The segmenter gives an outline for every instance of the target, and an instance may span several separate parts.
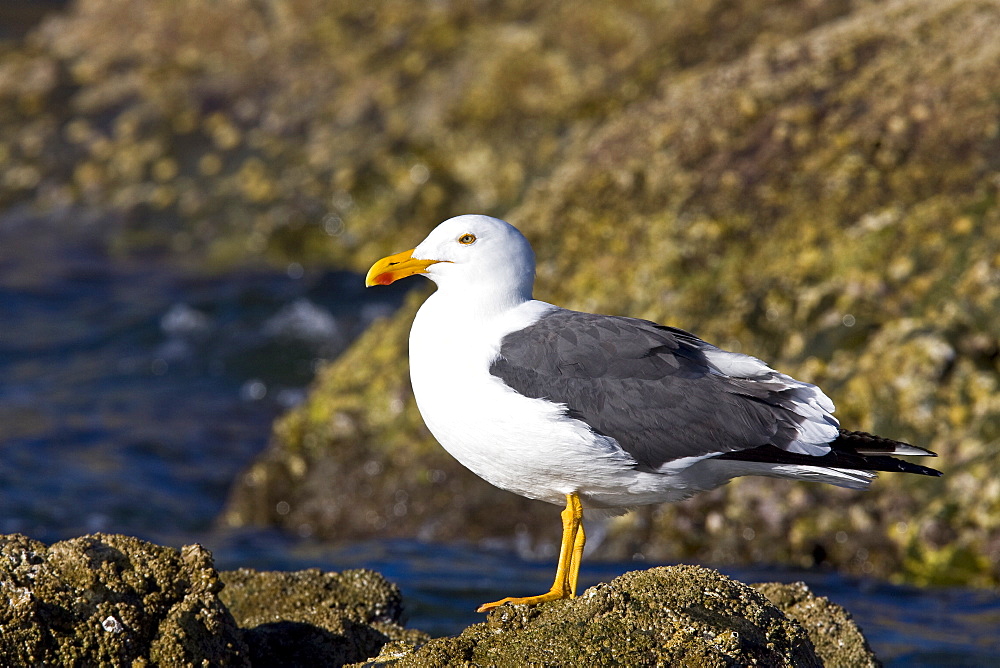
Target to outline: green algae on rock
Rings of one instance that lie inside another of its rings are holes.
[[[507,605],[490,612],[485,622],[471,626],[457,636],[435,639],[409,650],[399,644],[389,645],[369,665],[416,666],[489,665],[654,665],[714,666],[731,665],[803,666],[874,666],[878,663],[857,627],[839,607],[812,596],[803,585],[796,586],[793,599],[799,603],[821,601],[825,612],[839,615],[839,624],[825,627],[818,620],[800,625],[795,616],[770,601],[754,589],[709,569],[692,566],[673,566],[633,572],[587,590],[580,597],[531,607]],[[772,598],[781,600],[784,585],[762,585]]]

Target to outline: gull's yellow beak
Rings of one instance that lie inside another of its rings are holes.
[[[437,260],[424,260],[412,258],[413,249],[379,259],[371,268],[366,275],[365,284],[367,288],[376,285],[388,285],[402,278],[416,274],[426,273],[427,267],[441,261]]]

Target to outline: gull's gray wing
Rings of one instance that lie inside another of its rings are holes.
[[[520,394],[564,405],[569,415],[586,423],[593,431],[613,438],[644,468],[655,470],[677,459],[738,452],[768,445],[784,451],[807,455],[823,455],[829,452],[827,444],[838,436],[838,424],[831,414],[834,405],[814,386],[780,374],[755,358],[723,351],[684,331],[633,318],[599,315],[556,309],[529,326],[503,337],[499,354],[489,371]]]

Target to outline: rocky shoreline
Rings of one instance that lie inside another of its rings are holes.
[[[9,600],[0,610],[0,662],[4,665],[260,666],[408,666],[570,664],[613,661],[631,665],[705,665],[868,666],[879,665],[863,635],[844,609],[814,595],[802,584],[743,584],[709,569],[693,566],[662,567],[632,572],[589,589],[576,599],[529,607],[502,606],[454,637],[434,638],[402,625],[404,603],[397,587],[374,571],[355,570],[333,573],[310,570],[294,572],[215,571],[211,553],[197,544],[173,549],[124,535],[92,534],[48,545],[18,534],[0,536],[0,588]]]
[[[206,271],[261,261],[364,270],[377,257],[405,248],[450,214],[494,213],[520,226],[539,253],[537,297],[582,310],[640,316],[691,330],[708,341],[757,356],[830,392],[844,425],[914,442],[938,452],[945,479],[930,481],[885,475],[868,494],[748,478],[677,505],[643,508],[610,523],[599,557],[729,564],[774,561],[919,584],[993,586],[1000,582],[1000,485],[996,482],[1000,373],[1000,99],[995,93],[1000,3],[963,0],[759,3],[755,0],[622,5],[594,1],[521,9],[500,3],[471,12],[461,2],[427,11],[418,3],[342,4],[305,0],[276,10],[267,2],[197,3],[79,0],[17,43],[0,48],[0,206],[101,214],[114,221],[106,243],[116,253],[162,252]],[[446,456],[422,425],[406,378],[406,334],[420,294],[368,331],[344,355],[321,368],[307,400],[277,421],[270,447],[234,481],[221,522],[231,527],[272,527],[324,541],[404,536],[435,540],[523,537],[537,553],[552,546],[554,514],[483,483]],[[24,631],[24,642],[48,652],[57,637]],[[12,615],[42,615],[27,589]],[[233,644],[245,636],[223,617],[212,617]]]

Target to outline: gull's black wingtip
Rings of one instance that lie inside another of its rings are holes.
[[[908,473],[938,477],[944,475],[941,471],[904,460],[898,459],[891,455],[907,457],[913,456],[926,457],[938,457],[937,453],[922,447],[860,431],[850,431],[841,429],[838,437],[831,445],[834,453],[845,455],[858,455],[875,470]]]
[[[938,456],[933,452],[921,447],[859,431],[840,430],[838,438],[830,443],[830,452],[824,455],[810,455],[789,452],[770,444],[749,449],[730,452],[717,456],[716,459],[751,461],[779,464],[795,464],[854,470],[906,473],[938,477],[944,475],[941,471],[902,459],[896,456]]]
[[[933,468],[908,463],[909,465],[903,472],[920,474],[935,477],[939,477],[943,476],[943,472]]]

